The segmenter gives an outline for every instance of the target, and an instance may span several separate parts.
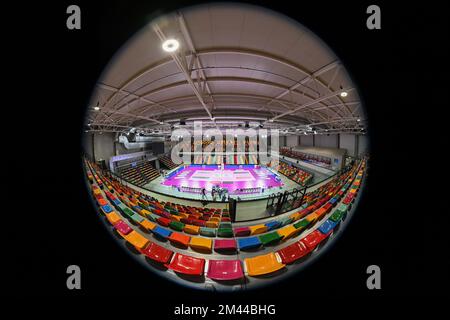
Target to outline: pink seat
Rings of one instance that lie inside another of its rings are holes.
[[[250,231],[249,227],[236,227],[238,228],[234,228],[234,233],[236,237],[246,236],[250,235]]]
[[[209,265],[207,274],[208,278],[215,280],[235,280],[243,278],[244,274],[242,268],[240,260],[209,260]]]
[[[219,251],[222,250],[236,250],[237,247],[236,242],[234,239],[218,239],[214,241],[214,249]]]
[[[132,228],[126,223],[122,220],[119,220],[114,226],[116,230],[120,232],[121,234],[125,235],[129,234],[132,230]]]

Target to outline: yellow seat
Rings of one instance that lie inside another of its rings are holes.
[[[296,235],[300,231],[301,231],[300,229],[296,229],[293,225],[288,225],[288,226],[281,228],[278,230],[277,231],[278,234],[283,237],[283,240],[290,238]]]
[[[95,195],[101,194],[101,189],[95,189],[93,192],[94,196]]]
[[[308,215],[307,215],[305,219],[311,223],[311,224],[315,223],[318,217],[316,213],[314,212],[312,213]]]
[[[179,221],[183,218],[181,216],[173,215],[172,214],[172,219],[176,221]]]
[[[149,240],[147,239],[139,233],[134,230],[129,233],[130,234],[124,235],[121,234],[124,239],[128,242],[134,246],[138,249],[143,250],[149,242]]]
[[[271,253],[250,258],[246,258],[244,261],[247,271],[248,276],[256,276],[268,274],[272,273],[281,269],[285,267],[285,266],[279,259],[275,253],[271,252]]]
[[[151,212],[145,209],[143,209],[138,213],[141,215],[145,217],[147,217],[150,213]]]
[[[218,226],[218,222],[214,221],[207,221],[206,223],[206,227],[213,228],[217,228]]]
[[[199,234],[199,230],[200,228],[199,226],[189,225],[185,225],[184,230],[183,228],[184,232],[195,235]]]
[[[192,249],[211,252],[212,248],[212,239],[199,237],[192,237],[189,244]]]
[[[146,219],[145,219],[141,222],[140,223],[145,229],[149,230],[153,230],[156,226],[156,224]]]
[[[220,218],[218,217],[212,217],[208,220],[210,221],[219,222],[220,220]]]
[[[293,214],[288,218],[292,219],[292,221],[296,221],[300,219],[301,217],[301,216],[300,212],[297,212]]]
[[[252,235],[254,235],[263,233],[267,231],[267,227],[265,225],[261,224],[259,225],[249,226],[251,236]]]
[[[120,220],[121,220],[121,217],[114,211],[108,214],[106,214],[106,217],[109,222],[113,225]]]

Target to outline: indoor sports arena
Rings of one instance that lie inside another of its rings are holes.
[[[99,217],[112,235],[132,257],[148,268],[149,272],[188,287],[217,291],[236,291],[257,288],[287,278],[313,262],[322,254],[345,228],[356,209],[364,186],[369,157],[368,123],[357,87],[345,66],[328,46],[308,28],[281,14],[254,6],[237,4],[209,4],[190,7],[153,19],[122,47],[99,77],[87,107],[83,140],[85,178]]]

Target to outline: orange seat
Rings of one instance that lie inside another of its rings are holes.
[[[271,252],[271,253],[250,258],[246,258],[244,261],[246,266],[247,272],[249,276],[257,276],[269,274],[279,270],[285,267],[285,266],[279,259],[275,253]]]
[[[188,246],[190,239],[190,237],[181,233],[176,232],[172,232],[172,233],[168,239],[172,242],[183,246],[186,247]]]
[[[217,228],[218,226],[218,222],[214,221],[207,221],[206,223],[206,227],[213,228]]]
[[[138,249],[141,250],[143,250],[149,242],[149,240],[147,239],[139,233],[133,230],[134,231],[132,231],[126,235],[121,234],[123,238]]]
[[[187,233],[195,235],[199,234],[199,230],[200,228],[201,227],[192,225],[186,224],[183,230],[183,231]]]
[[[145,229],[150,230],[154,229],[156,226],[156,224],[146,219],[144,219],[144,220],[139,223],[145,228]]]
[[[114,211],[106,215],[107,220],[113,225],[117,223],[120,219],[121,220],[120,216]]]

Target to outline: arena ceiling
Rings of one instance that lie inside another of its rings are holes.
[[[309,30],[281,15],[254,7],[235,5],[207,5],[182,10],[152,22],[124,45],[97,83],[88,108],[87,122],[88,130],[95,131],[127,132],[132,128],[137,128],[145,132],[169,133],[171,128],[179,126],[180,120],[186,121],[187,128],[196,120],[203,120],[203,125],[223,128],[243,126],[247,123],[251,127],[279,128],[283,134],[308,134],[315,130],[319,133],[338,133],[347,132],[360,133],[365,121],[360,99],[357,91],[343,65],[328,47]],[[180,45],[177,51],[170,53],[162,50],[162,43],[168,39],[177,39]]]

